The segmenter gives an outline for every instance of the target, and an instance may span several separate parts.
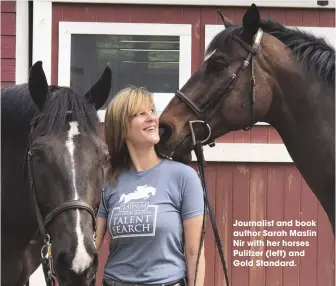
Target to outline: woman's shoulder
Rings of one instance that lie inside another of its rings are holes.
[[[198,177],[198,175],[195,169],[192,167],[186,164],[176,161],[174,161],[170,159],[162,159],[165,160],[164,168],[165,168],[167,172],[169,171],[170,173],[179,177],[186,178],[194,179],[194,178]]]

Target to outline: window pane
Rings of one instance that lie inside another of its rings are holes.
[[[95,82],[101,74],[108,63],[112,71],[112,77],[113,83],[111,95],[113,95],[121,89],[129,85],[144,86],[154,93],[174,93],[179,87],[179,36],[173,36],[107,35],[72,35],[71,42],[71,87],[83,93],[89,89]]]

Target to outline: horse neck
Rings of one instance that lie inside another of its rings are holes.
[[[25,164],[24,159],[27,153],[28,140],[30,128],[30,121],[34,114],[34,110],[29,111],[25,114],[12,114],[3,112],[2,117],[4,123],[1,132],[2,138],[1,159],[3,170],[2,174],[3,200],[3,206],[2,210],[6,217],[10,217],[9,222],[3,229],[9,233],[16,233],[18,224],[20,228],[19,244],[23,247],[28,243],[31,237],[35,233],[37,225],[36,222],[35,211],[31,203],[31,195],[29,187],[28,174],[26,173],[24,178],[24,168]],[[22,220],[26,220],[26,224],[22,225]],[[15,202],[15,208],[13,208],[13,202]],[[12,96],[18,96],[16,93]]]
[[[279,90],[274,94],[275,98],[272,103],[271,109],[273,114],[270,124],[274,126],[281,136],[284,142],[289,149],[298,149],[299,154],[306,151],[305,149],[314,148],[312,151],[319,157],[324,155],[328,158],[334,158],[334,140],[332,140],[334,132],[334,100],[333,89],[330,87],[323,87],[323,85],[313,81],[300,80],[300,77],[290,76],[286,76],[283,81],[279,80]],[[311,156],[305,156],[305,160],[309,160]],[[324,167],[326,162],[321,161]],[[323,149],[318,147],[323,145]],[[320,150],[322,154],[318,154]]]
[[[334,89],[332,85],[302,74],[302,70],[297,67],[291,68],[292,71],[286,71],[281,68],[277,71],[274,79],[277,84],[273,97],[272,103],[266,121],[270,123],[279,133],[288,151],[300,172],[309,186],[318,198],[330,216],[334,214],[333,205],[330,201],[331,195],[334,191],[334,176],[335,172],[334,167],[335,160],[334,147]]]

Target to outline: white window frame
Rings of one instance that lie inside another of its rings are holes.
[[[73,34],[100,35],[133,35],[166,36],[179,36],[179,87],[180,89],[191,76],[191,52],[192,30],[192,24],[160,24],[138,23],[121,23],[99,22],[75,22],[61,21],[59,24],[59,45],[58,68],[58,85],[70,86],[70,77],[71,73],[70,69],[71,63],[71,37]],[[154,93],[155,102],[159,113],[162,111],[174,95],[174,93]],[[104,122],[105,110],[99,110],[98,113],[101,121]]]
[[[293,28],[299,28],[307,32],[310,32],[317,36],[324,37],[331,44],[336,48],[336,28],[332,27],[310,27],[300,26],[296,27],[292,26],[288,26],[288,27]],[[205,25],[205,51],[212,40],[218,33],[225,29],[224,25],[214,25],[208,24],[210,25]],[[268,123],[264,122],[258,122],[254,125],[269,125]]]

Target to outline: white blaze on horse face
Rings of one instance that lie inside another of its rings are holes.
[[[77,273],[80,274],[90,266],[92,262],[92,257],[88,254],[84,244],[84,235],[81,229],[80,222],[80,214],[79,210],[76,210],[76,225],[75,229],[78,240],[75,256],[72,262],[72,270]],[[70,155],[71,166],[72,172],[71,170],[73,188],[74,192],[74,199],[77,200],[79,199],[76,182],[76,174],[74,154],[75,152],[74,136],[79,135],[78,122],[69,122],[70,128],[68,132],[68,137],[66,142],[66,146],[68,150]]]
[[[78,198],[78,196],[76,184],[76,176],[75,161],[74,157],[75,145],[73,140],[75,135],[79,135],[78,123],[76,122],[69,122],[70,128],[68,132],[68,137],[66,142],[66,146],[69,152],[70,156],[71,164],[71,168],[73,188],[75,192],[74,197],[75,200],[79,199]]]

